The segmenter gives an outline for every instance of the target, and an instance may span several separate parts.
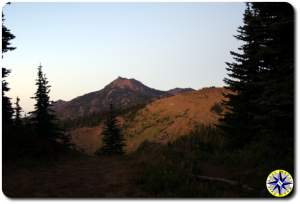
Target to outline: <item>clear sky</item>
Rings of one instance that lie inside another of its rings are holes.
[[[234,37],[238,26],[242,25],[242,17],[245,7],[244,3],[86,3],[13,3],[3,8],[6,20],[5,24],[16,37],[12,42],[17,49],[4,55],[3,65],[13,70],[8,79],[10,89],[9,96],[14,99],[18,95],[21,99],[21,104],[25,111],[32,111],[34,100],[29,98],[34,94],[36,88],[34,84],[37,72],[37,66],[41,63],[51,85],[51,99],[56,100],[60,99],[69,100],[77,96],[101,89],[107,84],[119,76],[137,79],[146,85],[156,89],[165,90],[177,87],[190,87],[197,89],[208,86],[223,86],[223,79],[226,75],[225,62],[232,61],[229,50],[236,50],[240,44]]]

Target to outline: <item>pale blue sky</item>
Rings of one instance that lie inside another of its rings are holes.
[[[197,89],[208,86],[223,86],[223,79],[226,75],[225,62],[233,60],[228,51],[236,50],[240,43],[234,37],[237,27],[242,24],[242,16],[245,7],[244,3],[13,3],[3,8],[6,20],[5,24],[17,37],[12,41],[17,49],[4,55],[3,64],[12,70],[8,79],[11,90],[9,95],[14,98],[18,95],[21,99],[21,104],[26,111],[32,111],[34,101],[30,98],[35,92],[36,67],[41,63],[52,87],[51,92],[51,100],[59,99],[68,100],[83,94],[101,89],[107,84],[119,76],[136,79],[150,87],[162,90],[166,90],[176,87],[190,87]]]

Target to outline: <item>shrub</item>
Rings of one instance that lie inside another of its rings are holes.
[[[221,104],[222,103],[215,103],[211,108],[211,112],[213,112],[219,115],[223,112],[223,108]]]
[[[140,145],[135,154],[143,158],[144,160],[143,164],[144,170],[141,177],[137,181],[143,190],[149,193],[153,196],[160,197],[190,197],[209,196],[213,195],[208,191],[212,191],[214,195],[218,195],[222,194],[219,188],[220,187],[210,186],[205,183],[201,184],[194,176],[201,174],[201,167],[204,159],[209,157],[208,155],[212,154],[222,145],[223,141],[222,137],[216,134],[219,134],[215,127],[211,126],[197,125],[194,131],[190,135],[183,136],[171,143],[171,142],[165,145],[146,141]]]

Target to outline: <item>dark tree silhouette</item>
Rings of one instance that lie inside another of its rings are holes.
[[[253,102],[259,97],[260,90],[257,86],[258,75],[261,70],[261,56],[257,54],[260,47],[261,46],[260,37],[256,35],[256,29],[260,23],[257,19],[256,13],[252,8],[250,4],[247,4],[243,20],[245,24],[238,29],[239,35],[234,37],[245,43],[239,48],[239,52],[230,52],[236,62],[227,63],[227,71],[229,71],[228,78],[225,78],[224,81],[230,91],[226,96],[228,100],[225,100],[224,102],[229,111],[225,112],[225,117],[220,121],[222,122],[220,126],[223,130],[228,140],[228,143],[231,147],[240,148],[247,144],[255,139],[256,131],[257,131],[254,122],[255,113],[257,109],[257,104]]]
[[[264,144],[264,150],[269,154],[276,154],[276,157],[280,155],[285,157],[288,155],[292,158],[293,153],[294,131],[294,23],[294,12],[292,6],[287,3],[248,3],[244,16],[244,25],[238,29],[239,35],[235,37],[245,43],[239,49],[240,53],[232,52],[231,53],[235,61],[232,63],[227,63],[228,77],[224,80],[231,93],[227,95],[228,101],[224,102],[229,111],[225,114],[220,126],[229,140],[229,144],[235,147],[242,148],[244,145],[252,142]],[[274,151],[274,149],[280,149],[283,151]]]
[[[10,32],[10,30],[4,25],[5,17],[4,19],[4,15],[2,12],[2,54],[8,51],[11,51],[15,49],[16,47],[11,46],[11,42],[10,41],[16,37]]]
[[[2,114],[3,126],[5,129],[7,125],[8,126],[12,124],[12,120],[13,112],[12,105],[9,97],[8,97],[4,94],[9,91],[9,89],[7,81],[3,79],[5,78],[9,75],[10,71],[10,70],[6,68],[2,68],[2,79],[3,77],[2,84]],[[5,19],[4,16],[3,12],[2,14],[2,57],[3,59],[3,54],[7,52],[7,51],[11,51],[15,49],[15,47],[11,46],[11,42],[10,41],[16,37],[11,33],[9,29],[8,30],[4,24]]]
[[[8,86],[8,82],[3,78],[5,78],[9,75],[10,71],[9,69],[2,67],[2,132],[3,138],[2,136],[4,160],[8,157],[10,153],[8,152],[12,150],[11,144],[12,146],[13,144],[12,131],[13,119],[12,121],[13,114],[13,110],[10,98],[6,96],[6,92],[10,90]],[[10,41],[16,37],[9,31],[4,24],[5,18],[4,20],[4,15],[2,12],[2,57],[3,59],[3,54],[7,52],[7,51],[11,51],[15,49],[15,47],[12,47]]]
[[[276,157],[289,157],[293,162],[294,128],[294,119],[295,79],[294,81],[295,73],[294,51],[295,43],[295,31],[294,20],[295,16],[293,7],[287,3],[252,3],[253,7],[257,12],[262,25],[257,33],[263,40],[262,47],[260,53],[263,59],[263,63],[264,71],[260,73],[260,85],[262,92],[259,98],[255,101],[261,109],[256,116],[257,122],[261,131],[259,135],[264,135],[266,146],[272,153],[274,149],[284,149],[284,151],[276,152]]]
[[[124,153],[124,149],[123,149],[125,145],[124,141],[125,141],[120,128],[118,124],[118,122],[116,118],[116,113],[112,104],[111,102],[109,112],[105,121],[103,133],[103,140],[102,138],[103,143],[103,147],[99,150],[98,150],[97,154],[113,155],[122,154]]]
[[[20,101],[19,97],[16,98],[15,106],[14,111],[15,109],[15,115],[14,122],[15,126],[20,127],[22,124],[21,115],[22,109],[19,103]]]
[[[21,117],[22,109],[20,105],[20,100],[18,96],[15,103],[14,104],[14,109],[13,128],[12,133],[10,137],[12,141],[12,143],[10,146],[11,151],[10,156],[12,156],[18,158],[18,159],[23,158],[28,155],[27,151],[29,151],[26,149],[30,149],[28,144],[32,142],[32,134],[29,134],[29,130],[30,128],[23,122],[24,118]]]
[[[3,124],[4,128],[11,125],[12,123],[13,110],[10,98],[5,95],[5,93],[9,91],[11,89],[9,89],[7,81],[4,79],[2,81],[2,116]],[[2,78],[6,78],[10,72],[11,71],[5,68],[2,68]]]
[[[38,77],[36,81],[37,89],[36,93],[35,91],[35,96],[31,98],[36,99],[36,102],[34,106],[35,110],[31,113],[31,120],[34,126],[38,136],[40,140],[41,139],[48,142],[57,142],[57,139],[59,139],[62,133],[61,132],[57,125],[57,121],[53,111],[51,108],[51,104],[49,94],[50,90],[50,86],[48,81],[45,75],[42,70],[42,66],[40,64],[38,67]]]

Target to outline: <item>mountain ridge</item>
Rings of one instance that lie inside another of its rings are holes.
[[[128,78],[123,77],[119,77],[108,84],[102,89],[85,94],[74,98],[68,101],[58,100],[53,103],[53,109],[56,113],[59,119],[63,120],[74,119],[80,117],[84,117],[93,114],[99,114],[107,111],[110,103],[113,103],[117,108],[121,110],[133,107],[137,105],[146,104],[152,101],[157,99],[172,96],[181,93],[195,90],[190,88],[178,88],[172,89],[168,91],[163,91],[148,87],[141,82],[133,78],[128,79]]]

